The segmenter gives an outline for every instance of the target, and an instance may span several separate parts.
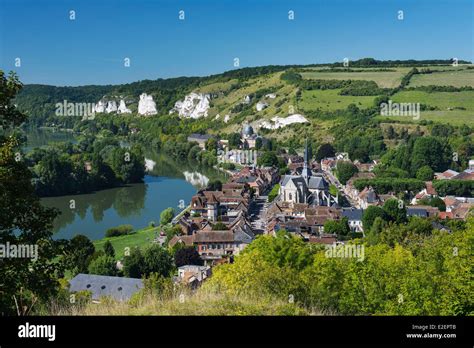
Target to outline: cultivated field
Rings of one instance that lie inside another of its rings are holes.
[[[313,110],[320,109],[324,111],[331,111],[348,108],[347,105],[354,104],[360,108],[366,108],[372,106],[375,98],[374,96],[345,96],[339,95],[340,89],[335,89],[331,90],[319,90],[303,91],[301,100],[299,103],[299,107],[304,110]]]
[[[437,72],[429,74],[420,74],[414,75],[411,79],[408,87],[414,87],[431,85],[448,86],[460,87],[469,86],[474,87],[474,69],[468,69],[470,70],[462,69],[455,70],[449,70]]]
[[[438,108],[441,111],[452,111],[457,108],[463,108],[467,111],[471,111],[474,115],[474,91],[450,92],[439,92],[429,93],[422,91],[402,91],[393,95],[391,99],[395,102],[403,103],[419,103]]]
[[[375,71],[372,69],[363,69],[367,71],[359,72],[324,72],[310,71],[301,73],[302,77],[307,79],[338,80],[367,80],[376,82],[379,87],[384,88],[393,88],[399,85],[403,76],[407,74],[410,68],[393,68],[394,71]]]

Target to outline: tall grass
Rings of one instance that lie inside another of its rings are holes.
[[[170,297],[160,296],[153,292],[141,292],[127,302],[120,302],[107,298],[103,298],[100,303],[88,303],[80,305],[72,305],[53,303],[49,306],[47,315],[82,315],[87,316],[102,315],[106,316],[125,315],[151,315],[166,316],[170,315],[185,316],[221,316],[238,315],[247,316],[278,315],[322,315],[318,310],[309,311],[300,307],[296,304],[264,296],[233,296],[206,289],[200,289],[195,292],[185,290]]]

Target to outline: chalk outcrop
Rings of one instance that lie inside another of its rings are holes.
[[[269,104],[263,101],[259,101],[256,105],[256,109],[257,111],[261,111],[268,107],[269,105]]]
[[[106,101],[100,100],[95,106],[93,109],[94,112],[97,113],[104,113],[106,109],[107,106],[105,102]]]
[[[106,113],[118,112],[117,111],[117,105],[116,101],[112,100],[107,102]]]
[[[277,116],[272,118],[271,121],[265,120],[260,123],[260,127],[262,128],[271,129],[277,129],[282,128],[295,123],[307,123],[309,122],[303,115],[299,114],[294,114],[284,118]]]
[[[191,118],[196,119],[203,117],[207,117],[210,106],[210,95],[206,94],[199,94],[194,92],[185,96],[185,99],[182,101],[177,101],[173,109],[171,109],[169,113],[173,113],[177,112],[179,116],[187,118]]]
[[[127,113],[127,114],[131,113],[131,110],[127,108],[127,107],[124,100],[122,99],[121,98],[119,106],[117,110],[118,115],[119,114],[123,114]]]
[[[156,104],[153,100],[153,97],[150,95],[145,94],[147,93],[142,93],[140,96],[138,107],[138,114],[147,116],[149,115],[153,115],[157,114]]]

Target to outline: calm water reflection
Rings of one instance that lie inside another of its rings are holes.
[[[77,234],[84,234],[93,240],[102,238],[108,228],[123,224],[132,224],[136,229],[145,227],[152,221],[158,223],[160,212],[168,207],[174,207],[177,211],[180,200],[188,204],[198,188],[206,185],[209,180],[219,179],[223,181],[226,179],[221,172],[210,168],[203,168],[194,163],[179,163],[158,152],[147,150],[145,154],[149,164],[152,168],[146,176],[143,184],[134,184],[123,187],[105,190],[90,194],[49,197],[40,199],[45,206],[58,208],[62,214],[56,219],[54,226],[55,238],[70,238]],[[42,146],[49,143],[48,133],[41,132],[32,140],[28,139],[28,146]],[[67,141],[73,139],[71,134],[64,135],[64,140],[56,133],[52,133],[53,141]],[[73,202],[75,207],[71,208]]]

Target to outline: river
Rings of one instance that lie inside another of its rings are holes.
[[[77,234],[82,234],[93,240],[104,238],[106,229],[122,224],[130,224],[136,229],[148,226],[150,222],[158,223],[160,212],[168,207],[173,207],[176,211],[180,210],[179,206],[183,203],[187,205],[198,189],[205,186],[209,180],[219,179],[223,181],[226,179],[220,171],[210,168],[203,168],[191,163],[179,163],[158,152],[145,151],[145,155],[148,169],[147,173],[142,184],[132,184],[127,186],[99,191],[91,194],[71,195],[42,198],[41,201],[44,206],[57,208],[62,213],[54,222],[54,238],[62,238],[69,239]],[[29,132],[26,150],[39,146],[44,146],[56,141],[74,141],[74,134],[36,130],[32,137]]]

